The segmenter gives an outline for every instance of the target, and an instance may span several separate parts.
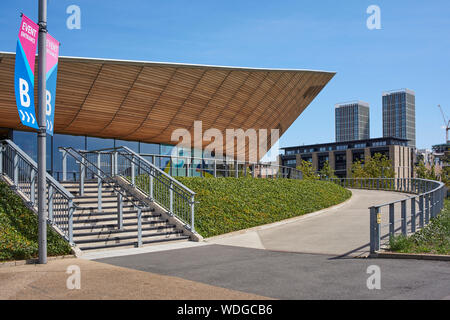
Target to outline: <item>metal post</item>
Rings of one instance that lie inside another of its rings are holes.
[[[427,224],[429,223],[430,215],[430,207],[429,194],[426,194],[425,197],[425,224]]]
[[[170,181],[169,192],[169,208],[170,214],[173,214],[173,183],[174,182]]]
[[[420,228],[423,228],[424,226],[424,197],[422,194],[419,198],[419,209],[420,213],[419,218],[419,222]]]
[[[191,197],[190,207],[191,213],[191,231],[194,232],[195,232],[195,222],[194,217],[195,219],[194,211],[195,201],[195,197],[193,194]]]
[[[118,229],[122,229],[123,227],[123,197],[121,193],[118,193],[117,198],[118,222]]]
[[[102,210],[102,183],[100,165],[101,167],[101,154],[100,151],[97,155],[97,168],[98,166],[97,173],[98,175],[97,180],[98,186],[97,190],[98,196],[98,212],[101,212]]]
[[[217,163],[216,159],[214,159],[214,163],[213,172],[215,179],[217,176],[217,165],[216,161]]]
[[[135,169],[134,156],[132,156],[131,163],[131,182],[134,187],[135,184]],[[171,165],[172,167],[172,163],[171,161]],[[172,176],[172,173],[171,174]]]
[[[74,200],[70,199],[68,205],[68,214],[69,212],[68,221],[68,229],[69,243],[73,244],[73,220],[74,206],[73,201]]]
[[[46,195],[46,77],[46,55],[47,21],[47,0],[39,0],[39,9],[38,20],[39,29],[38,44],[39,48],[38,51],[39,55],[38,74],[38,125],[39,127],[37,140],[38,142],[38,217],[39,225],[38,229],[39,257],[39,264],[47,264],[47,220]]]
[[[150,169],[149,178],[149,196],[151,201],[155,200],[154,199],[154,188],[153,177],[152,173],[153,171],[154,173],[153,168]]]
[[[238,163],[237,159],[234,163],[235,167],[235,178],[238,178]]]
[[[31,183],[30,188],[31,186],[30,195],[30,201],[32,206],[34,206],[36,201],[35,193],[36,179],[36,173],[34,169],[32,167],[31,171],[31,175],[30,182]]]
[[[16,151],[14,151],[13,166],[13,178],[15,187],[18,187],[19,177],[19,159],[18,152]]]
[[[48,217],[49,221],[53,221],[53,203],[54,193],[53,186],[50,184],[48,187]]]
[[[118,175],[118,152],[115,152],[114,155],[115,160],[114,161],[114,175]]]
[[[138,222],[138,247],[141,247],[142,245],[142,211],[140,207],[137,208]]]
[[[80,165],[80,177],[79,188],[79,192],[80,196],[84,196],[84,190],[85,172],[85,161],[84,156],[81,160]]]
[[[393,203],[392,202],[389,206],[389,232],[390,238],[394,235],[395,231],[395,208]]]
[[[401,226],[402,234],[406,236],[407,234],[407,224],[406,207],[406,200],[402,200],[404,201],[401,201]]]
[[[412,233],[416,232],[416,198],[412,198],[411,201],[411,231]]]
[[[370,210],[370,253],[374,253],[380,249],[380,223],[379,208],[371,207]]]
[[[62,181],[67,181],[67,152],[66,150],[62,150],[62,170],[63,172]]]

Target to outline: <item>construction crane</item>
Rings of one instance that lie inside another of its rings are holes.
[[[441,112],[444,122],[444,127],[446,130],[446,143],[450,142],[449,141],[449,136],[450,124],[450,120],[447,120],[446,116],[445,115],[441,106],[439,104],[438,106]]]

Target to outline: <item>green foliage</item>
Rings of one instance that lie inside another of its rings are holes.
[[[228,178],[197,178],[177,177],[179,181],[197,193],[195,201],[199,201],[195,208],[195,222],[196,229],[203,237],[209,237],[287,219],[322,209],[343,202],[351,196],[351,192],[333,183],[324,181],[278,179]]]
[[[322,179],[324,178],[328,179],[332,178],[336,178],[334,171],[329,164],[329,163],[328,159],[324,164],[322,169],[319,172],[319,174]]]
[[[38,256],[38,221],[37,216],[24,205],[22,199],[15,194],[5,183],[0,182],[0,261],[11,260],[20,260],[34,258]],[[70,254],[72,251],[70,245],[53,230],[48,227],[48,252],[49,256]]]
[[[435,180],[440,180],[438,176],[435,171],[435,167],[434,164],[430,167],[432,168],[427,168],[424,163],[425,162],[420,161],[415,167],[416,174],[418,178],[424,179]]]
[[[446,200],[444,210],[425,227],[414,234],[408,237],[402,235],[394,237],[390,240],[390,247],[391,251],[406,253],[429,253],[450,255],[450,200]]]
[[[297,165],[297,170],[299,170],[302,172],[304,181],[305,180],[315,180],[319,179],[319,177],[316,173],[314,167],[313,167],[311,162],[303,160],[301,160],[301,163],[298,167]]]
[[[381,177],[388,178],[395,178],[395,171],[390,160],[386,156],[379,153],[376,153],[374,156],[367,159],[363,165],[361,161],[357,161],[352,164],[352,178],[377,178]]]

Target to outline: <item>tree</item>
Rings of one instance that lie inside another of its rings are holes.
[[[301,160],[301,163],[298,167],[297,165],[297,170],[300,170],[302,173],[304,181],[305,180],[316,180],[319,178],[314,169],[311,162],[303,160]]]
[[[384,155],[377,152],[374,156],[366,160],[363,165],[361,161],[357,161],[352,164],[352,176],[355,178],[395,178],[395,171],[390,160]]]
[[[334,171],[329,164],[329,163],[328,159],[324,164],[322,168],[319,172],[319,174],[321,178],[325,178],[329,179],[332,178],[336,178]]]

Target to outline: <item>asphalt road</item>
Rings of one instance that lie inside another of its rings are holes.
[[[231,289],[278,299],[450,299],[450,262],[436,261],[347,258],[338,258],[333,255],[327,255],[284,252],[212,244],[204,246],[101,259],[95,261],[143,271],[178,277],[224,288]],[[372,275],[367,273],[367,268],[372,265],[377,265],[380,269],[381,289],[367,289],[367,279]]]

